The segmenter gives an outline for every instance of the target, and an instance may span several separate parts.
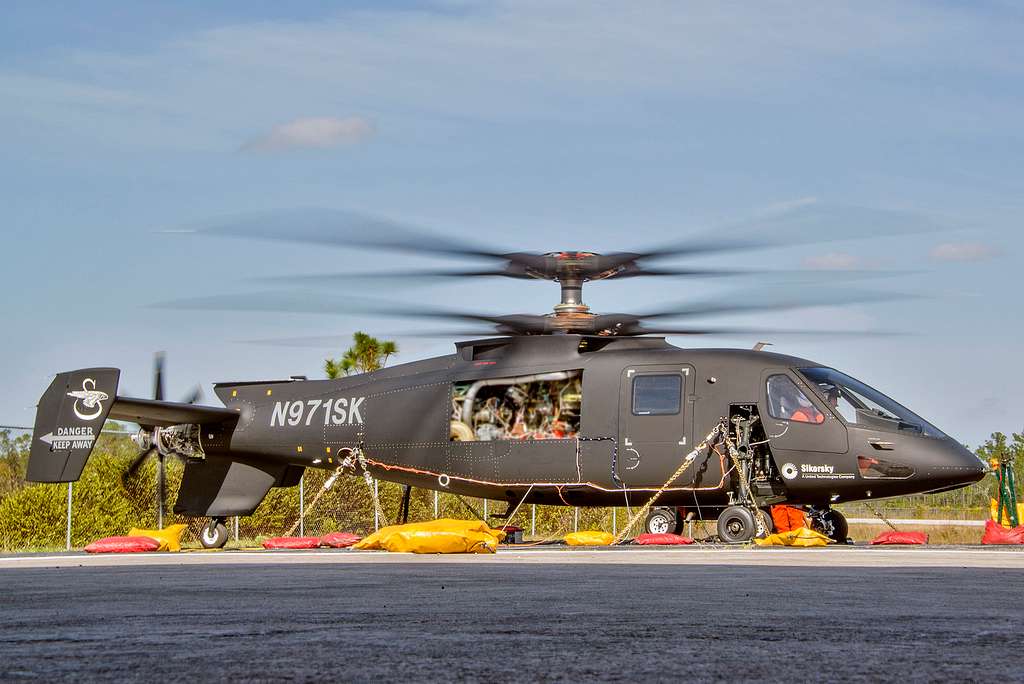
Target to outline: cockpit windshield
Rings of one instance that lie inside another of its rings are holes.
[[[848,423],[873,428],[913,432],[932,437],[946,437],[942,432],[919,416],[878,391],[849,376],[829,368],[804,368],[798,370],[820,394],[830,406],[837,410]]]

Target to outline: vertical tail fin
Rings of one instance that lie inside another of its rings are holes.
[[[115,401],[120,371],[114,368],[93,368],[61,373],[56,376],[40,400],[37,410],[27,475],[29,482],[66,482],[78,480],[99,436],[104,423]]]

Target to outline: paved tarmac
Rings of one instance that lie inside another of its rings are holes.
[[[504,550],[493,556],[421,556],[349,552],[205,553],[122,556],[43,555],[0,558],[0,680],[348,680],[682,680],[1022,680],[1024,669],[1018,641],[1024,618],[1024,552],[994,549],[829,549]]]

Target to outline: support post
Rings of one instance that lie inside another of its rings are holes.
[[[234,541],[237,543],[239,540],[239,517],[235,515],[233,524],[234,530]]]
[[[66,526],[66,548],[69,552],[72,547],[72,506],[73,484],[69,480],[67,490],[67,503]]]
[[[379,531],[379,507],[375,505],[374,508],[374,527],[375,531]],[[379,501],[378,481],[374,478],[373,483],[374,500]]]
[[[614,506],[612,509],[612,518],[613,534],[617,534],[617,510]]]
[[[163,529],[164,525],[163,521],[164,517],[165,485],[165,464],[163,454],[157,452],[157,472],[156,476],[157,480],[156,486],[157,508],[157,529]]]
[[[301,478],[300,476],[299,489],[299,513],[300,517],[299,522],[299,536],[305,536],[304,533],[304,472]]]
[[[531,504],[531,536],[534,537],[536,536],[536,504]]]
[[[434,503],[433,501],[434,513],[434,518],[437,519],[439,514],[439,493],[435,490],[433,493]]]
[[[488,500],[484,498],[483,507],[483,514],[484,520],[486,523],[489,519],[488,508]]]
[[[578,532],[579,516],[579,508],[574,506],[574,532]]]
[[[411,485],[405,485],[401,506],[401,510],[400,517],[403,524],[409,523],[408,522],[411,494]]]

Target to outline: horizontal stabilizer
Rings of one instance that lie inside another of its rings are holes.
[[[109,419],[134,422],[141,425],[166,427],[174,425],[194,423],[199,424],[217,423],[239,417],[237,412],[226,408],[124,397],[117,397],[109,415]]]

